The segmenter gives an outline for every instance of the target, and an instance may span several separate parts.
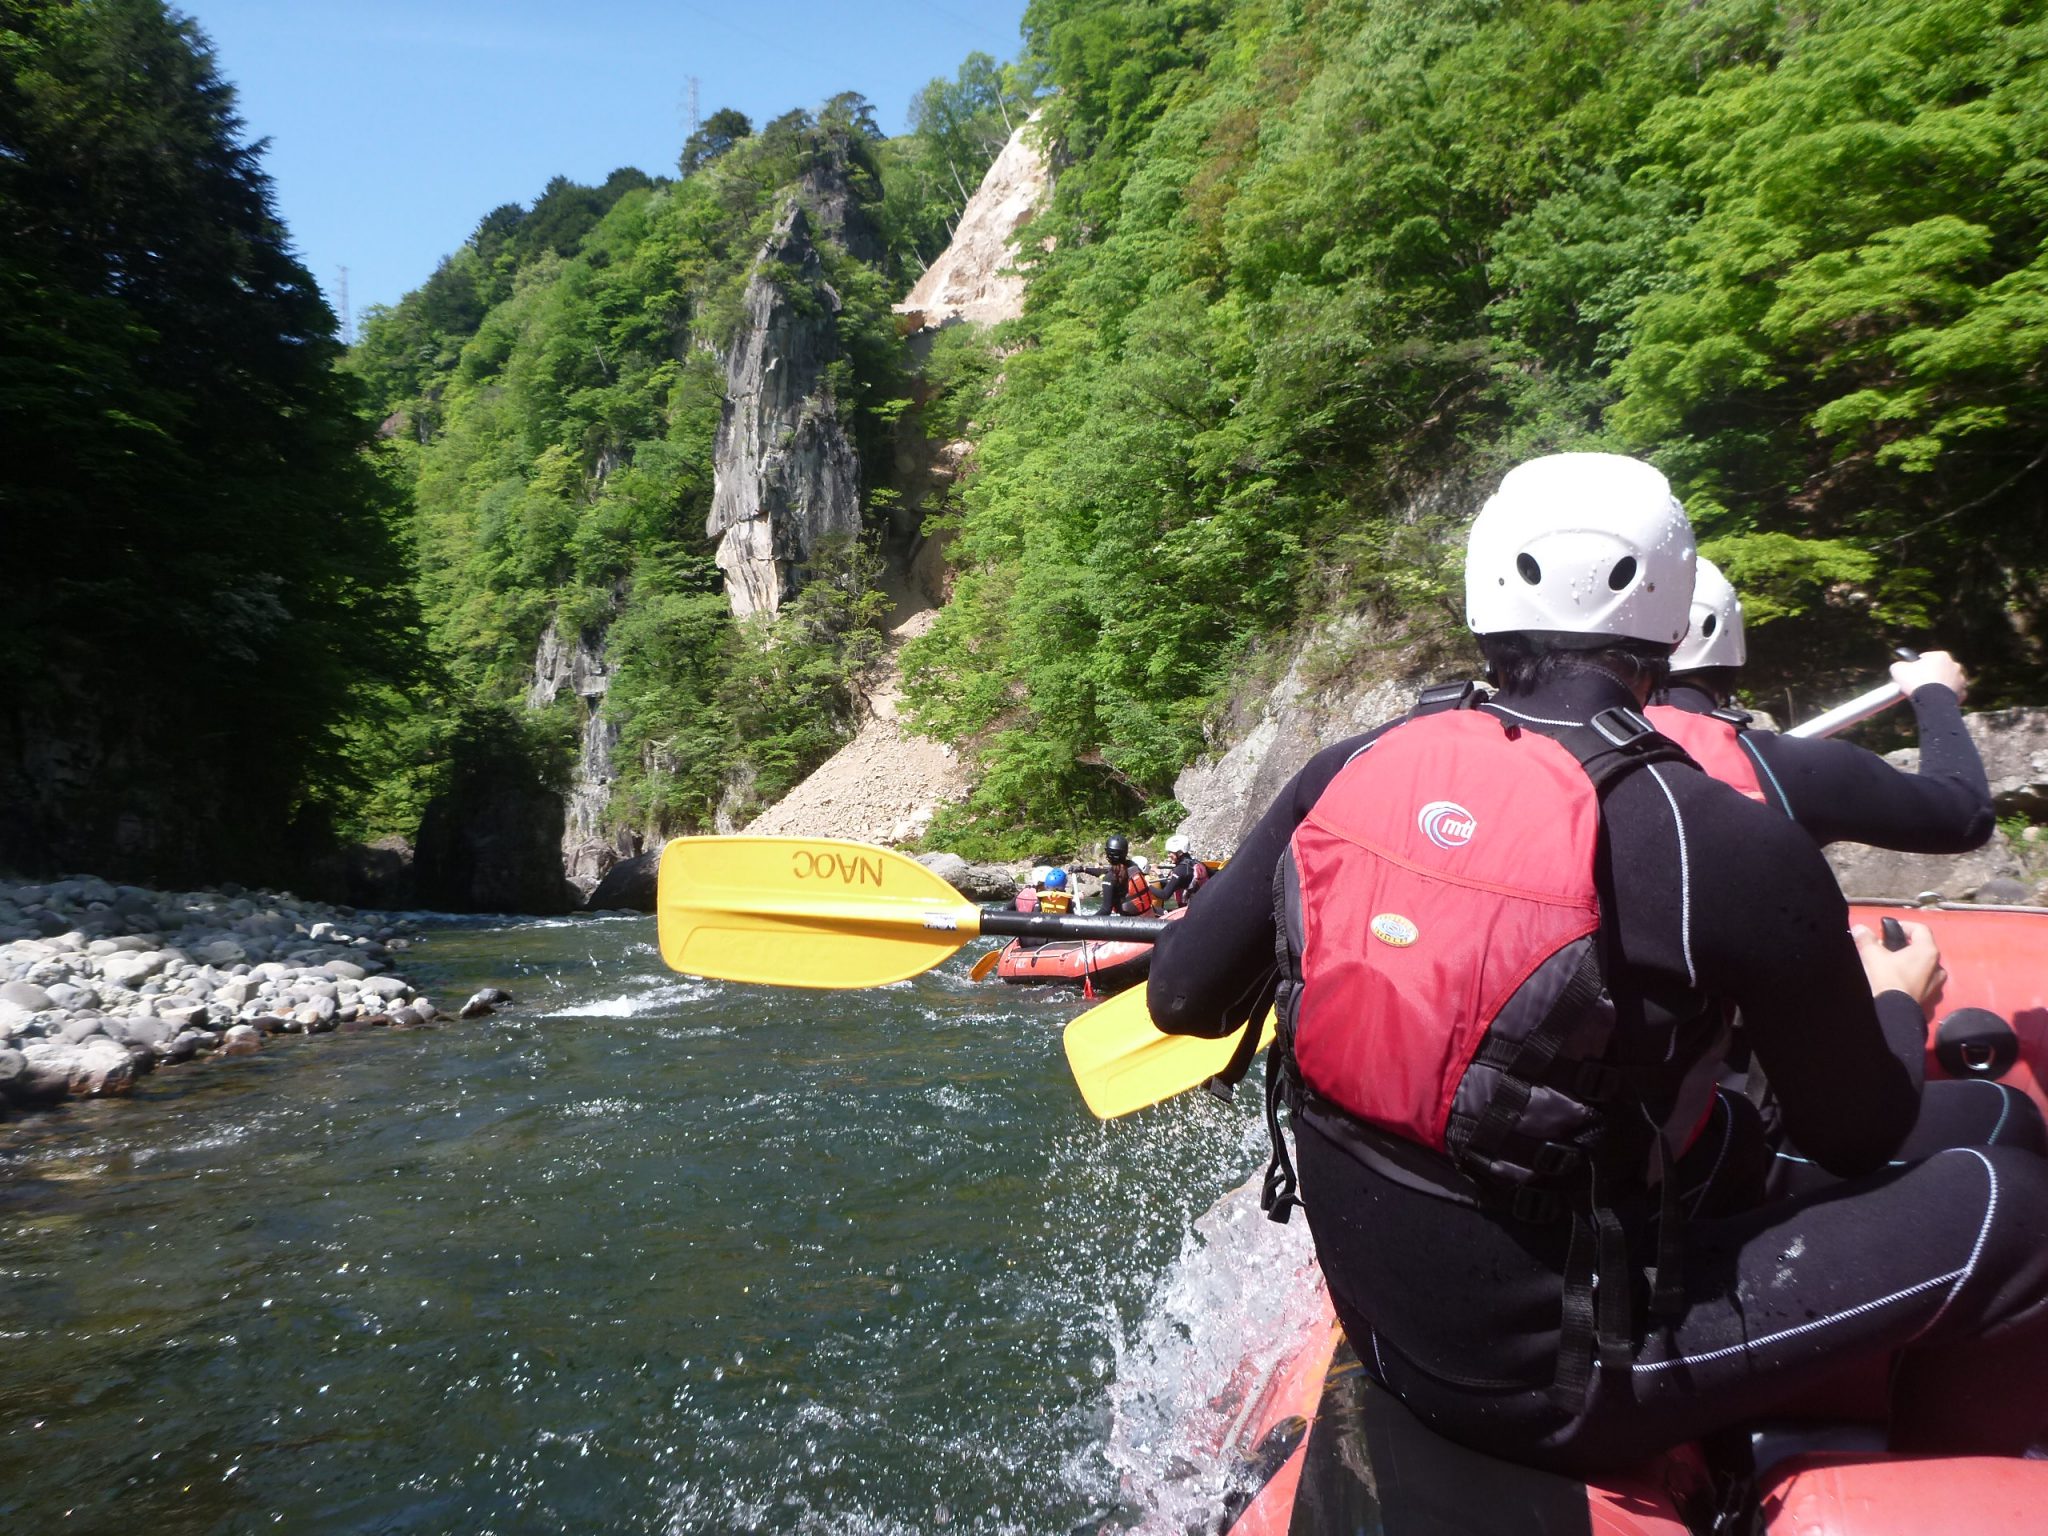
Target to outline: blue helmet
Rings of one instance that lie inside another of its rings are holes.
[[[1067,885],[1067,873],[1064,868],[1054,867],[1047,874],[1044,881],[1044,888],[1050,890],[1064,890]]]

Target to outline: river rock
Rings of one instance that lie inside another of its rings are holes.
[[[0,1002],[11,1003],[30,1012],[39,1012],[56,1006],[52,997],[43,987],[24,981],[12,981],[0,986]]]
[[[485,987],[472,995],[458,1011],[461,1018],[471,1018],[489,1015],[495,1008],[515,1001],[510,994],[496,987]]]
[[[64,1018],[56,1032],[56,1037],[67,1043],[77,1044],[95,1037],[106,1037],[105,1019],[97,1015],[75,1015]]]
[[[624,910],[651,913],[655,910],[661,850],[618,861],[603,877],[592,891],[586,903],[587,911]]]
[[[161,1017],[144,1017],[110,1022],[109,1033],[125,1044],[142,1046],[158,1056],[167,1055],[172,1043],[181,1031],[180,1027]]]
[[[244,962],[247,958],[247,952],[241,944],[229,939],[223,939],[197,947],[193,952],[196,959],[212,965],[230,965]]]
[[[215,1037],[205,1032],[194,1030],[184,1030],[177,1033],[168,1046],[163,1059],[172,1064],[184,1062],[205,1051],[211,1050],[216,1042]]]
[[[67,1090],[74,1096],[95,1097],[126,1093],[132,1088],[138,1070],[136,1060],[122,1044],[99,1035],[73,1047],[46,1045],[47,1050],[64,1053],[68,1068]]]
[[[237,1056],[255,1054],[261,1050],[261,1036],[252,1026],[238,1023],[227,1030],[220,1041],[219,1053],[226,1056]]]
[[[1836,844],[1825,851],[1844,894],[1851,898],[1916,899],[1929,892],[1945,900],[1969,900],[1991,881],[2023,881],[2025,872],[2004,833],[1995,831],[1989,843],[1974,852],[1953,856],[1909,854],[1851,844]]]
[[[916,860],[932,871],[963,895],[974,901],[1004,901],[1015,897],[1018,888],[1014,875],[1002,866],[969,863],[958,855],[946,852],[920,854]]]
[[[321,969],[333,980],[361,981],[367,974],[366,968],[351,962],[340,960],[328,960]]]
[[[382,999],[401,997],[410,992],[410,985],[399,978],[391,976],[379,976],[366,979],[359,989],[363,996]]]
[[[122,952],[104,957],[100,963],[100,974],[112,984],[132,990],[139,987],[144,981],[160,972],[172,959],[165,951],[154,951]]]

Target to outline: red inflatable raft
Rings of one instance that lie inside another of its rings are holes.
[[[1018,939],[1007,944],[999,955],[995,973],[1005,981],[1018,984],[1066,983],[1085,986],[1104,998],[1143,982],[1148,977],[1153,953],[1152,943],[1115,940],[1057,940],[1041,941]],[[1185,909],[1176,909],[1163,914],[1169,921],[1178,918]]]
[[[1237,1536],[1302,1536],[1326,1532],[1370,1532],[1377,1536],[1688,1536],[1707,1529],[1719,1499],[1705,1463],[1694,1447],[1682,1447],[1631,1474],[1592,1484],[1499,1461],[1444,1440],[1421,1424],[1361,1370],[1323,1296],[1317,1319],[1277,1368],[1237,1382],[1244,1397],[1231,1405],[1232,1436],[1218,1451],[1238,1472],[1216,1529]],[[2001,1458],[1912,1459],[1883,1453],[1881,1425],[1808,1421],[1769,1425],[1755,1435],[1762,1530],[1777,1536],[2025,1536],[2048,1530],[2048,1461]],[[1860,904],[1853,919],[1874,928],[1887,916],[1927,923],[1934,931],[1951,978],[1929,1030],[1929,1076],[1993,1076],[2029,1092],[2048,1111],[2048,910],[1968,907],[1922,909]]]

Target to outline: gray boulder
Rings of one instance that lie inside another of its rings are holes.
[[[587,910],[625,910],[649,913],[655,912],[661,849],[619,861],[603,877],[592,891],[586,903]]]
[[[1992,881],[2021,882],[2026,874],[2004,833],[1995,832],[1990,842],[1976,851],[1955,856],[1910,854],[1849,844],[1836,844],[1825,851],[1844,894],[1851,898],[1915,899],[1930,892],[1945,900],[1968,900]]]
[[[979,902],[1004,901],[1014,898],[1018,889],[1015,877],[1008,869],[997,865],[969,863],[958,855],[946,852],[918,855],[917,860],[968,899]]]
[[[49,992],[42,987],[25,981],[12,981],[0,985],[0,1002],[11,1003],[30,1012],[39,1012],[57,1006]]]

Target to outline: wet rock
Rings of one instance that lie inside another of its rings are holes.
[[[237,1024],[226,1031],[219,1045],[219,1053],[226,1056],[238,1056],[254,1054],[261,1050],[261,1037],[255,1029],[247,1025]]]
[[[203,1052],[211,1050],[216,1043],[215,1037],[205,1032],[194,1030],[179,1031],[172,1041],[165,1057],[166,1062],[177,1063],[186,1061]]]
[[[0,1046],[0,1100],[27,1099],[27,1093],[18,1086],[22,1081],[27,1070],[27,1063],[22,1051]]]
[[[461,1018],[473,1018],[488,1015],[498,1007],[514,1002],[510,994],[496,987],[486,987],[473,994],[458,1011]]]
[[[390,976],[366,978],[360,989],[361,994],[367,997],[388,999],[403,996],[411,991],[410,985],[399,978]]]
[[[611,868],[592,891],[586,904],[587,910],[625,910],[651,913],[655,910],[661,849],[623,860]]]
[[[969,863],[958,855],[944,852],[919,855],[917,861],[927,867],[963,895],[974,901],[1004,901],[1015,896],[1018,888],[1013,873],[1001,866]]]

